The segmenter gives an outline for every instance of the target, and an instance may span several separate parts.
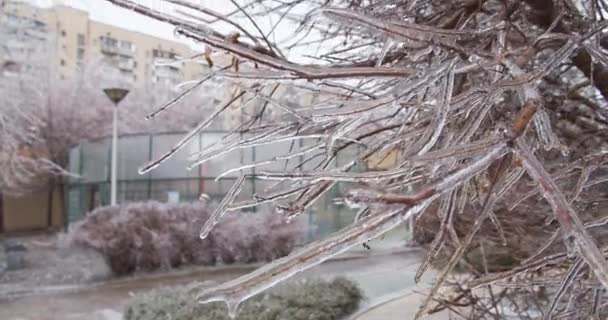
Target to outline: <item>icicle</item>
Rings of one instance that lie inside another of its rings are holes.
[[[488,96],[479,102],[482,107],[481,111],[475,115],[474,121],[469,122],[463,130],[461,135],[455,140],[460,143],[464,143],[468,142],[477,131],[489,112],[493,107],[493,103],[495,98],[499,96],[500,91],[498,90],[494,92],[487,95]],[[472,108],[468,110],[474,110]]]
[[[451,189],[461,184],[464,180],[468,180],[471,176],[486,168],[493,162],[507,153],[506,147],[504,143],[500,143],[492,149],[488,150],[487,154],[473,161],[464,169],[460,170],[453,174],[438,182],[433,186],[435,190],[442,191]]]
[[[215,178],[215,181],[219,181],[223,177],[233,172],[246,169],[264,165],[272,163],[278,161],[291,159],[321,148],[323,146],[320,144],[305,149],[298,152],[289,154],[284,156],[277,156],[270,159],[253,163],[230,169],[222,173]]]
[[[578,198],[580,194],[583,190],[592,172],[596,170],[597,166],[593,165],[582,168],[580,175],[576,185],[571,193],[569,199],[570,197],[569,202],[572,203]]]
[[[330,180],[334,181],[351,182],[364,182],[369,180],[373,180],[377,181],[398,178],[413,171],[411,168],[373,172],[365,172],[361,173],[353,172],[339,172],[335,171],[321,172],[310,172],[310,171],[298,173],[274,172],[269,172],[263,171],[257,174],[256,178],[267,180],[292,180],[309,179],[313,183]],[[405,182],[411,182],[420,181],[424,176],[420,175],[413,176]]]
[[[264,101],[269,103],[280,108],[282,110],[294,116],[300,120],[302,122],[304,122],[308,120],[307,118],[301,115],[294,109],[286,104],[276,100],[267,95],[263,94],[259,92],[258,91],[257,96]]]
[[[255,201],[243,201],[235,203],[229,206],[227,210],[232,211],[252,207],[260,205],[266,203],[268,203],[287,198],[294,195],[295,193],[304,189],[310,187],[310,185],[305,185],[303,186],[299,186],[282,191],[268,195],[261,196],[257,195],[254,195]]]
[[[543,320],[551,319],[552,314],[557,306],[559,301],[568,288],[571,286],[576,277],[580,272],[585,265],[584,260],[585,259],[579,258],[572,264],[566,274],[562,279],[559,287],[557,291],[554,295],[547,309],[544,313]]]
[[[442,148],[439,150],[428,152],[422,155],[413,157],[407,162],[418,163],[424,163],[435,162],[443,160],[450,160],[448,161],[458,160],[471,157],[483,152],[488,148],[499,143],[503,139],[500,137],[493,136],[470,143],[461,145],[454,145]]]
[[[211,72],[204,78],[198,81],[191,87],[187,89],[169,101],[159,108],[152,112],[146,116],[146,119],[150,119],[154,117],[159,114],[159,113],[168,109],[192,91],[200,86],[205,82],[215,76],[216,72]]]
[[[395,86],[392,92],[394,98],[398,99],[412,92],[419,92],[421,86],[425,87],[436,82],[444,76],[446,71],[453,63],[445,63],[437,67],[430,72],[426,73],[423,75],[413,80],[406,80],[403,84]]]
[[[563,149],[559,140],[559,139],[553,130],[551,124],[549,117],[545,110],[543,108],[539,108],[534,117],[534,123],[538,137],[545,150],[550,150],[554,148],[558,148]]]
[[[331,111],[325,111],[322,113],[317,112],[322,109],[314,108],[317,113],[312,116],[313,123],[322,123],[330,120],[332,123],[344,121],[348,120],[352,118],[357,118],[378,111],[380,107],[384,107],[383,112],[390,112],[394,108],[401,107],[393,105],[390,99],[385,98],[383,99],[364,101],[359,101],[355,103],[349,101],[346,107],[339,108],[339,107],[332,105]],[[348,102],[344,102],[345,105]],[[341,106],[342,104],[337,105]]]
[[[524,175],[525,171],[523,168],[517,168],[509,174],[505,179],[505,181],[501,189],[496,193],[498,198],[502,198],[519,180]]]
[[[429,126],[427,132],[425,132],[425,136],[430,133],[429,139],[416,154],[419,155],[426,153],[435,145],[439,138],[446,123],[453,90],[454,78],[454,67],[457,60],[455,57],[450,63],[448,69],[448,73],[444,87],[444,89],[441,94],[441,100],[438,107],[439,109],[436,113],[436,117],[433,122],[433,126]],[[428,140],[424,137],[423,136],[422,141]]]
[[[236,300],[232,300],[228,299],[229,300],[225,300],[227,307],[229,319],[235,319],[237,315],[239,306],[241,302],[241,301]]]
[[[198,157],[209,157],[209,153],[210,154],[216,155],[217,152],[223,152],[225,153],[234,150],[236,146],[259,140],[270,137],[274,135],[285,131],[293,127],[291,126],[282,126],[271,130],[265,131],[258,135],[244,139],[240,139],[231,143],[222,145],[218,143],[217,147],[207,151],[203,151],[195,153],[189,156],[189,160],[194,160]],[[210,148],[216,144],[212,144],[206,148]]]
[[[416,272],[414,280],[417,284],[421,278],[428,268],[431,262],[441,249],[443,247],[444,241],[443,241],[448,225],[451,224],[451,219],[453,212],[454,207],[453,205],[454,191],[450,191],[446,196],[441,199],[441,203],[438,212],[439,217],[440,215],[441,221],[440,228],[435,237],[431,243],[429,251],[425,260],[421,263]]]
[[[376,67],[380,67],[383,63],[386,56],[386,55],[392,46],[392,40],[388,39],[387,39],[384,45],[376,63]]]
[[[469,191],[470,185],[469,183],[465,183],[461,188],[460,195],[457,205],[458,211],[457,211],[460,216],[464,211],[468,202],[469,196]]]
[[[213,228],[221,219],[226,212],[226,208],[236,197],[242,188],[246,175],[241,175],[235,182],[224,198],[209,218],[205,223],[200,232],[200,238],[205,239]]]
[[[229,147],[224,148],[210,151],[199,156],[194,163],[191,164],[186,168],[190,170],[197,166],[202,164],[220,155],[222,155],[234,150],[265,145],[294,140],[313,139],[323,138],[327,135],[319,134],[310,134],[312,135],[296,136],[281,136],[270,139],[265,140],[261,140],[244,144],[238,143]]]
[[[322,168],[329,165],[335,152],[336,152],[334,148],[336,140],[341,138],[351,131],[357,128],[362,122],[367,120],[367,115],[362,115],[362,116],[349,120],[338,126],[338,128],[326,139],[325,148],[326,150],[325,159],[321,165]]]
[[[355,213],[354,224],[366,216],[370,211],[368,207],[364,207],[357,211],[356,215]]]

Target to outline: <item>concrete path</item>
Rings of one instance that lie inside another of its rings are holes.
[[[115,320],[120,319],[123,309],[132,296],[141,293],[165,286],[171,286],[183,284],[193,281],[209,281],[224,282],[254,270],[252,266],[235,267],[210,269],[195,269],[190,272],[180,271],[168,274],[151,275],[129,279],[123,279],[93,286],[69,288],[49,288],[40,292],[25,294],[15,299],[4,299],[0,296],[0,319],[13,320]],[[371,303],[373,297],[385,296],[413,284],[413,275],[411,271],[421,258],[418,250],[404,250],[402,246],[399,251],[372,245],[372,251],[356,249],[343,255],[337,259],[331,260],[297,275],[297,277],[315,277],[332,279],[337,276],[344,276],[357,281],[368,298],[364,303]]]
[[[424,299],[422,294],[407,289],[407,293],[401,293],[399,296],[393,297],[355,315],[350,319],[353,320],[402,320],[412,319]],[[431,315],[427,315],[421,318],[427,320],[439,320],[460,319],[457,317],[450,317],[449,311],[443,311]]]

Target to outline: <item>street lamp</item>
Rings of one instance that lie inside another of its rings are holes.
[[[113,123],[112,146],[111,153],[112,157],[111,162],[111,194],[110,205],[116,205],[117,181],[117,135],[118,109],[118,105],[124,98],[128,94],[129,90],[120,88],[107,88],[102,90],[114,104],[113,117]]]

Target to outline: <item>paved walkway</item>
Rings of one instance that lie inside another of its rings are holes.
[[[392,297],[386,301],[361,312],[353,316],[350,320],[391,320],[412,319],[422,302],[423,302],[424,296],[418,293],[408,290],[408,293],[403,293],[398,297]],[[443,311],[438,313],[422,317],[422,319],[429,320],[446,320],[451,319],[448,311]]]
[[[252,267],[242,268],[233,267],[212,272],[208,269],[189,272],[181,272],[114,281],[97,285],[70,289],[52,290],[41,290],[34,294],[27,294],[16,299],[4,300],[0,298],[0,319],[15,320],[118,320],[126,304],[133,295],[168,285],[177,285],[195,281],[211,280],[221,282],[229,280],[251,271]],[[385,296],[413,284],[413,275],[408,271],[418,264],[420,254],[417,250],[397,253],[372,249],[371,251],[357,250],[345,254],[342,258],[325,262],[298,275],[295,277],[317,277],[330,279],[341,275],[357,281],[367,297],[376,297]],[[370,303],[374,299],[368,298],[365,303]]]
[[[119,279],[93,286],[44,290],[38,289],[35,294],[27,293],[15,300],[0,300],[0,319],[15,320],[119,320],[126,304],[133,295],[164,286],[184,284],[193,281],[211,280],[217,282],[222,282],[237,277],[253,270],[257,266],[233,266],[220,268],[195,268],[165,273]],[[386,320],[411,318],[417,309],[417,302],[406,299],[405,310],[400,299],[378,306],[378,302],[405,290],[415,290],[419,287],[414,282],[414,275],[422,257],[422,251],[405,247],[405,235],[403,230],[396,230],[382,239],[372,241],[368,244],[372,249],[368,250],[359,245],[338,257],[299,274],[295,277],[317,277],[330,279],[340,275],[358,282],[366,297],[361,309],[373,307],[358,318],[366,320],[379,319]],[[422,283],[428,283],[432,277],[431,272],[423,278]]]

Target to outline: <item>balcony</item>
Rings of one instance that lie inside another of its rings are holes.
[[[183,75],[180,69],[173,66],[168,65],[164,65],[162,66],[155,66],[154,71],[154,73],[157,77],[162,78],[168,78],[181,80],[183,77]]]
[[[100,42],[101,52],[103,53],[113,55],[120,55],[128,57],[132,57],[134,55],[135,51],[135,50],[134,46],[120,46],[112,42],[106,41],[102,41]]]
[[[183,64],[180,62],[173,59],[160,58],[156,58],[155,60],[154,58],[154,65],[155,69],[169,69],[177,71],[175,72],[180,72],[183,68]]]
[[[128,71],[132,71],[135,67],[135,60],[131,59],[120,59],[116,64],[117,67],[121,70]]]

